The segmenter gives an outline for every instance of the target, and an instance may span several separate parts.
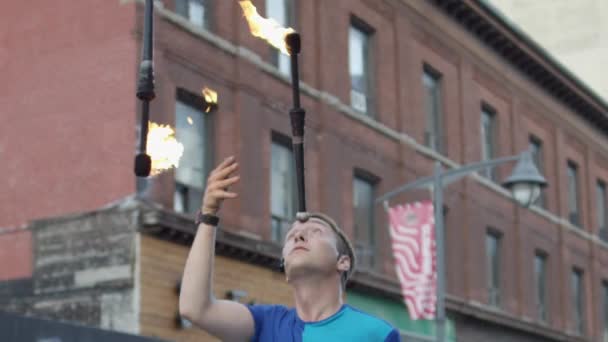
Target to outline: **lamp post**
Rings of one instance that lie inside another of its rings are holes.
[[[518,155],[490,160],[467,165],[454,169],[444,170],[439,160],[435,163],[433,175],[416,180],[391,191],[376,199],[376,203],[382,202],[386,209],[388,209],[388,202],[390,198],[400,193],[410,190],[423,188],[429,185],[433,185],[433,200],[436,235],[437,261],[437,282],[436,341],[445,342],[445,297],[446,291],[445,287],[444,234],[443,199],[443,187],[471,173],[509,162],[518,161],[511,175],[502,183],[510,189],[513,197],[520,206],[527,208],[537,199],[540,194],[541,188],[545,187],[547,183],[534,164],[530,150],[526,150]]]

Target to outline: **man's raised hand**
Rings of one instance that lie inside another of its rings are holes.
[[[209,175],[202,204],[201,210],[203,214],[211,214],[216,215],[219,210],[224,199],[236,198],[238,193],[230,192],[228,191],[228,187],[238,182],[240,178],[238,175],[233,175],[238,168],[238,164],[233,156],[230,156],[217,166]]]

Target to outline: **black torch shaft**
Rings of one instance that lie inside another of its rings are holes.
[[[304,134],[305,110],[300,107],[300,92],[299,83],[298,60],[298,55],[300,51],[300,37],[298,33],[290,33],[285,38],[287,49],[290,55],[293,99],[293,107],[290,111],[290,115],[292,128],[292,145],[295,161],[297,186],[298,190],[298,213],[306,213],[305,179],[304,176]]]
[[[142,102],[142,112],[140,124],[140,137],[139,152],[145,154],[147,150],[147,139],[149,124],[148,126],[149,118],[149,109],[150,103],[147,99]]]
[[[136,96],[142,101],[142,112],[140,124],[139,149],[138,153],[135,158],[135,174],[140,177],[146,177],[150,174],[151,168],[151,160],[150,156],[146,154],[149,116],[149,103],[155,98],[154,86],[153,63],[153,0],[145,0],[144,19],[143,43],[142,52],[142,59],[140,63]]]
[[[299,80],[298,57],[298,53],[291,53],[290,56],[291,71],[292,81],[292,90],[293,104],[293,108],[300,108],[300,93]]]

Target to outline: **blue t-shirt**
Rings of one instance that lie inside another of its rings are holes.
[[[337,313],[323,320],[316,322],[304,322],[298,317],[295,308],[290,308],[280,305],[247,305],[253,316],[255,324],[255,333],[251,341],[271,342],[269,341],[286,342],[337,341],[360,342],[380,341],[399,342],[400,338],[398,331],[385,321],[363,312],[346,304],[344,304]]]

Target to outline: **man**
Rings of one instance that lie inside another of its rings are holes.
[[[197,219],[200,223],[185,266],[179,304],[181,315],[203,329],[225,341],[278,341],[282,342],[301,341],[400,341],[398,331],[385,322],[343,303],[344,286],[356,264],[351,244],[332,219],[322,214],[309,214],[295,222],[287,235],[282,253],[287,282],[294,288],[295,309],[277,305],[245,305],[232,301],[215,299],[212,293],[212,280],[215,238],[215,228],[218,222],[217,214],[224,199],[236,198],[237,194],[229,191],[228,187],[238,182],[239,177],[234,175],[238,167],[233,157],[228,157],[210,174],[204,196],[200,215]]]

